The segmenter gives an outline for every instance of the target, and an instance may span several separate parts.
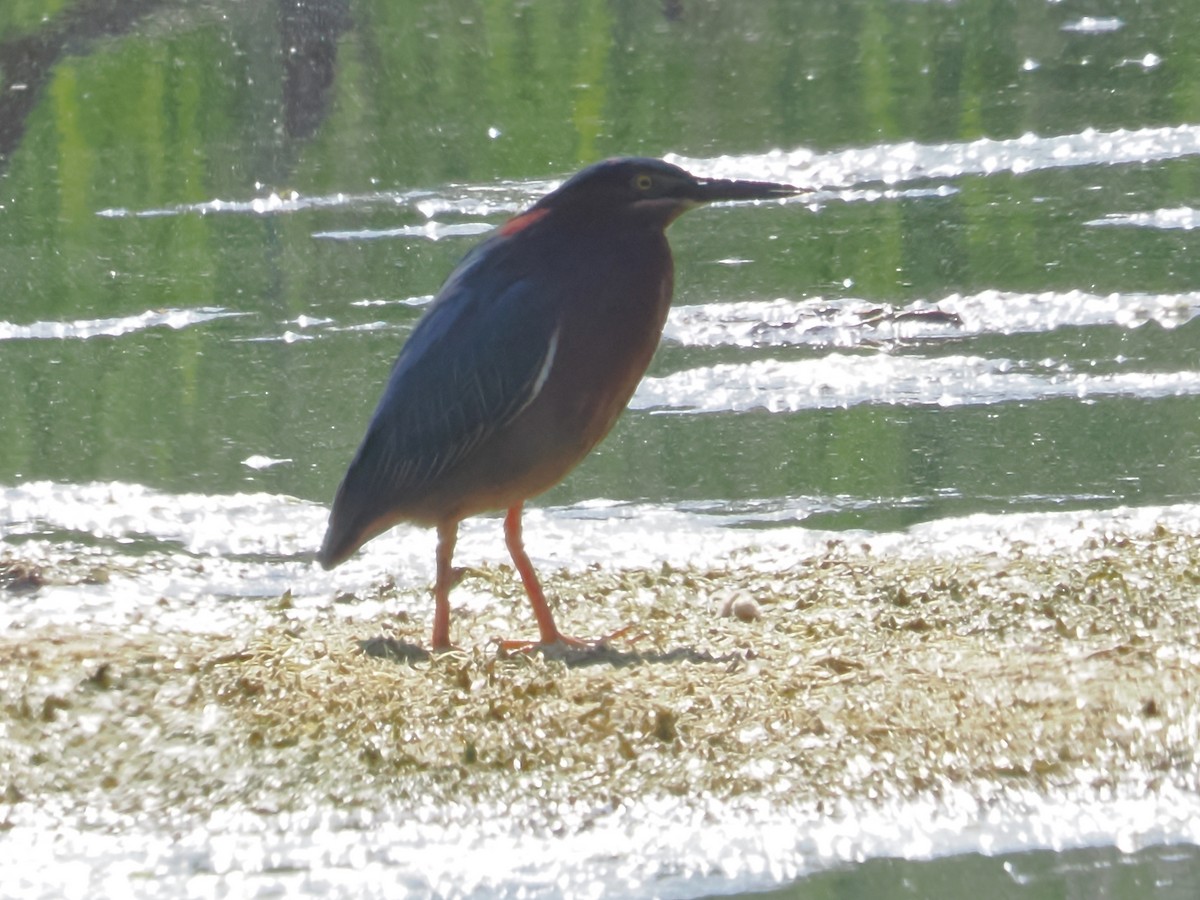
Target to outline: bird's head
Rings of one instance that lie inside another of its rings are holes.
[[[708,202],[781,198],[799,193],[800,189],[789,185],[765,182],[699,178],[679,167],[658,159],[648,158],[616,158],[597,163],[582,170],[540,200],[530,211],[577,211],[592,215],[632,215],[653,220],[664,227],[687,210]]]

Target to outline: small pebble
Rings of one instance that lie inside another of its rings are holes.
[[[752,597],[735,595],[731,594],[724,599],[721,605],[719,613],[720,617],[728,617],[732,616],[744,622],[756,621],[762,617],[762,612],[757,602]]]

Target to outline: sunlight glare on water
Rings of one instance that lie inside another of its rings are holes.
[[[669,157],[672,162],[699,173],[719,177],[761,178],[768,177],[800,185],[830,189],[874,182],[893,184],[920,179],[946,178],[1002,172],[1026,173],[1041,169],[1168,160],[1200,154],[1200,126],[1182,125],[1101,132],[1090,128],[1075,134],[1049,135],[1024,134],[1019,137],[1000,140],[985,138],[972,141],[929,144],[906,142],[826,153],[804,149],[757,155],[726,157],[713,161],[677,156]]]
[[[244,315],[244,313],[218,308],[148,310],[140,314],[103,319],[67,321],[46,321],[20,325],[0,321],[0,340],[55,339],[84,339],[98,337],[116,337],[154,328],[163,327],[177,330],[232,316]]]
[[[995,785],[984,810],[974,796],[950,790],[939,802],[884,802],[874,809],[843,807],[830,813],[749,803],[725,805],[707,801],[651,800],[610,810],[558,808],[554,814],[558,832],[513,829],[504,822],[522,810],[479,810],[481,830],[465,856],[461,837],[438,810],[386,810],[373,814],[325,807],[277,818],[274,824],[251,811],[231,811],[203,828],[182,827],[173,837],[118,828],[108,833],[87,827],[21,828],[7,843],[25,861],[19,877],[7,885],[13,898],[42,896],[43,889],[63,881],[54,861],[66,851],[74,858],[108,859],[106,873],[72,870],[68,880],[80,890],[95,893],[120,883],[133,896],[225,896],[230,890],[251,897],[313,892],[340,896],[387,897],[400,890],[416,895],[536,897],[638,897],[651,882],[658,897],[760,890],[812,872],[873,858],[925,859],[944,853],[1004,854],[1048,845],[1062,852],[1108,836],[1113,822],[1120,823],[1117,842],[1129,854],[1165,836],[1198,842],[1196,798],[1169,790],[1154,798],[1118,797],[1100,806],[1068,794],[1053,799]],[[124,879],[145,870],[157,873],[153,881]]]
[[[1094,226],[1129,226],[1162,229],[1180,229],[1189,231],[1200,225],[1200,211],[1190,207],[1177,207],[1179,208],[1161,209],[1145,212],[1123,213],[1110,213],[1100,219],[1092,220],[1084,224]]]
[[[472,11],[431,3],[240,4],[217,0],[165,16],[136,5],[25,3],[0,13],[0,379],[0,632],[6,636],[0,774],[0,876],[5,896],[193,896],[690,897],[789,887],[823,896],[945,896],[947,884],[983,899],[1049,895],[1167,900],[1198,895],[1200,720],[1190,679],[1200,661],[1190,629],[1191,542],[1200,531],[1200,262],[1192,247],[1200,140],[1191,57],[1200,35],[1187,3],[870,3],[523,4]],[[528,551],[568,617],[634,615],[642,648],[682,621],[737,660],[595,671],[572,683],[549,661],[500,663],[487,639],[532,628],[496,515],[463,522],[454,563],[467,569],[452,598],[456,629],[476,628],[477,645],[412,670],[356,653],[362,636],[430,634],[436,533],[400,523],[330,573],[314,562],[332,498],[403,342],[456,263],[494,229],[586,164],[611,155],[662,156],[702,176],[790,182],[806,192],[780,201],[716,204],[671,226],[676,296],[659,353],[613,433],[561,484],[528,505]],[[548,765],[486,757],[482,733],[543,747],[504,706],[518,696],[568,703],[569,739]],[[595,801],[553,793],[592,728],[622,702],[633,716],[582,776]],[[1058,703],[1101,720],[1089,754],[1040,740]],[[933,722],[982,714],[982,771]],[[786,683],[786,702],[707,734],[701,727],[765,694],[773,678]],[[415,763],[417,739],[466,722],[471,742]],[[280,735],[262,723],[303,695],[316,698],[317,716]],[[975,655],[1001,673],[969,703],[952,694]],[[331,783],[294,774],[325,746],[335,748]],[[105,733],[122,735],[109,771],[88,752]],[[717,614],[733,598],[762,604],[749,622]],[[1169,557],[1186,593],[1166,597],[1159,554]],[[489,708],[489,687],[514,673],[527,680]],[[1066,688],[1038,668],[1062,644]],[[775,756],[761,749],[789,718],[796,736]],[[438,698],[418,724],[411,691],[421,684]],[[1014,715],[1045,711],[1030,731],[1008,725]],[[500,783],[514,802],[473,802]],[[724,760],[708,788],[697,787],[709,759]],[[602,781],[614,772],[628,779],[620,796]],[[160,719],[195,702],[195,718]],[[1122,548],[1145,549],[1125,572]],[[723,596],[745,582],[755,597]]]
[[[1174,328],[1200,315],[1200,293],[1152,295],[1114,294],[1099,296],[1080,291],[1029,294],[987,290],[974,296],[952,295],[936,301],[920,300],[895,308],[855,298],[753,301],[675,307],[670,314],[663,337],[686,346],[739,346],[750,347],[799,345],[844,347],[919,340],[958,339],[990,333],[1005,334],[1043,332],[1066,326],[1114,325],[1133,328],[1152,321],[1165,328]]]
[[[658,378],[645,379],[630,405],[635,409],[683,411],[697,413],[762,409],[776,413],[815,409],[844,408],[863,403],[954,406],[1041,400],[1057,397],[1096,397],[1129,396],[1149,398],[1200,394],[1200,372],[1125,372],[1094,375],[1074,371],[1063,361],[1021,361],[958,356],[932,357],[878,353],[867,356],[828,355],[818,361],[788,361],[766,360],[693,369]]]

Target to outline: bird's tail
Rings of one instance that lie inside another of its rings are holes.
[[[334,500],[323,541],[315,559],[328,571],[343,562],[370,538],[361,520],[362,504],[353,502],[348,495],[352,493],[352,478],[355,470],[353,465],[339,486]]]
[[[317,561],[326,571],[338,565],[351,555],[361,544],[350,539],[346,528],[340,526],[332,514],[321,546],[316,556]]]
[[[381,495],[378,482],[373,476],[374,470],[371,464],[371,454],[360,449],[337,490],[331,510],[326,532],[316,559],[326,571],[342,563],[368,541],[397,523],[402,518],[385,496]]]

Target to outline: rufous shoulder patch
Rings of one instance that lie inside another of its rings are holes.
[[[550,208],[535,208],[522,213],[510,219],[499,228],[499,235],[510,236],[517,233],[540,220],[550,212]]]

